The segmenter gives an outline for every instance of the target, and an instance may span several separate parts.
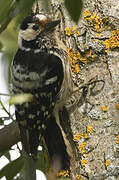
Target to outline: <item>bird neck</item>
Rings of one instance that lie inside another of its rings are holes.
[[[44,51],[46,52],[50,49],[55,46],[57,46],[56,38],[55,38],[53,33],[51,34],[43,35],[42,33],[41,36],[36,37],[36,39],[30,40],[29,41],[22,39],[19,38],[18,43],[19,48],[23,50],[28,51],[32,50],[36,52],[44,52]]]

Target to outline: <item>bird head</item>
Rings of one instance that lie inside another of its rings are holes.
[[[26,17],[23,21],[20,27],[20,35],[19,33],[20,38],[21,38],[26,41],[30,41],[36,39],[36,37],[37,37],[44,33],[48,33],[48,32],[53,30],[60,22],[60,20],[53,21],[53,20],[49,18],[49,16],[42,14],[38,13],[40,14],[34,14],[33,16],[33,14]]]

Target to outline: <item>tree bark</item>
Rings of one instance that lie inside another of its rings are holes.
[[[20,141],[19,129],[18,128],[17,122],[12,122],[12,123],[6,126],[0,130],[0,152],[3,152],[9,149],[10,149],[11,146],[15,144],[19,141]]]
[[[80,52],[80,57],[77,61],[80,65],[80,69],[77,74],[73,73],[73,77],[74,83],[78,86],[85,86],[77,92],[71,97],[71,101],[68,103],[68,107],[74,103],[75,105],[75,112],[70,112],[70,121],[72,129],[74,135],[79,135],[80,139],[76,142],[79,149],[80,156],[80,160],[78,159],[80,165],[77,174],[80,174],[83,179],[95,179],[99,180],[108,179],[119,179],[119,122],[118,124],[119,116],[119,60],[118,62],[119,54],[119,43],[118,45],[119,37],[119,24],[118,17],[119,15],[118,10],[119,6],[119,2],[115,2],[111,0],[94,0],[96,1],[86,0],[84,2],[84,7],[81,18],[77,26],[71,19],[64,5],[64,1],[60,1],[54,2],[53,0],[54,6],[55,18],[60,18],[61,20],[60,34],[59,35],[69,49],[74,51],[75,56]],[[77,27],[76,32],[66,35],[64,31],[65,27],[73,27]],[[77,160],[74,166],[77,168]],[[84,85],[90,83],[87,86]]]

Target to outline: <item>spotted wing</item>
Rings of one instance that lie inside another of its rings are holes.
[[[33,154],[37,152],[37,148],[39,144],[39,138],[41,138],[46,127],[45,126],[45,122],[49,119],[52,114],[57,98],[57,94],[59,93],[63,80],[64,76],[63,71],[63,66],[61,61],[60,58],[52,54],[44,53],[36,53],[36,54],[32,51],[26,51],[18,50],[14,59],[11,70],[11,77],[13,93],[16,94],[31,93],[34,97],[32,102],[26,102],[23,104],[18,104],[15,108],[16,118],[18,122],[20,130],[21,138],[22,143],[25,151],[30,154]]]

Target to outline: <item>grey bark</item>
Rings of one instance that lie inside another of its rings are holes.
[[[79,73],[77,75],[73,74],[73,79],[76,85],[79,86],[83,85],[91,81],[103,80],[88,86],[86,97],[82,100],[82,90],[80,90],[71,97],[71,100],[68,106],[72,105],[72,101],[76,101],[75,111],[70,112],[70,119],[72,130],[74,135],[80,133],[88,133],[88,139],[82,138],[81,137],[81,141],[77,143],[78,146],[85,142],[86,142],[85,151],[87,152],[83,155],[79,150],[80,156],[80,161],[78,158],[79,164],[83,158],[87,161],[87,164],[77,167],[77,161],[75,165],[77,169],[77,174],[81,174],[83,179],[98,180],[115,180],[119,179],[119,145],[116,141],[117,137],[119,133],[119,110],[114,106],[119,103],[119,44],[115,45],[115,49],[110,47],[109,52],[105,53],[106,47],[105,49],[104,41],[109,39],[112,35],[113,30],[119,30],[119,2],[110,0],[94,0],[96,1],[86,0],[84,2],[84,8],[80,19],[78,25],[71,21],[71,19],[64,6],[63,1],[51,1],[54,3],[55,13],[55,18],[62,18],[62,23],[60,33],[61,39],[65,42],[67,47],[74,50],[76,52],[80,51],[84,56],[88,50],[92,50],[96,57],[94,61],[90,61],[87,65],[81,65]],[[83,12],[87,9],[90,11],[92,16],[95,12],[100,21],[101,19],[103,22],[105,18],[107,22],[101,25],[102,30],[99,32],[94,28],[93,22],[86,23],[83,16]],[[77,26],[81,33],[78,37],[74,35],[70,36],[66,36],[64,32],[64,28],[67,27]],[[86,130],[88,126],[93,127],[93,134],[90,133]],[[107,111],[102,111],[102,106],[107,106]],[[94,41],[95,38],[98,41]],[[102,84],[104,80],[105,84]],[[77,103],[77,99],[80,101]],[[86,153],[87,157],[84,157]]]
[[[19,129],[18,128],[17,122],[12,122],[12,123],[6,126],[2,129],[0,131],[0,152],[3,152],[7,150],[13,145],[17,143],[19,141],[20,141]]]

